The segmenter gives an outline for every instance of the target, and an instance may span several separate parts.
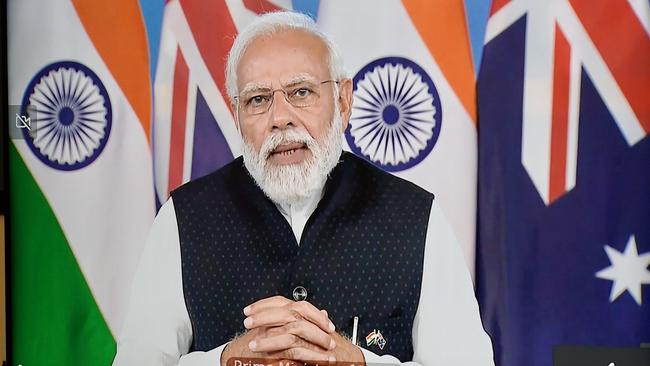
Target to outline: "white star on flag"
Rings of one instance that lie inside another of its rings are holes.
[[[650,263],[650,252],[639,255],[635,238],[633,234],[628,240],[624,252],[622,253],[607,245],[604,248],[611,264],[610,266],[597,272],[595,276],[599,278],[613,281],[609,301],[612,302],[618,298],[621,294],[627,290],[634,299],[638,305],[642,305],[641,288],[643,284],[650,284],[650,271],[647,270]]]

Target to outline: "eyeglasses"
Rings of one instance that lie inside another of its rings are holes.
[[[293,84],[277,89],[260,88],[247,92],[235,97],[238,106],[242,111],[248,115],[259,115],[267,113],[273,103],[275,92],[281,91],[286,101],[295,108],[304,108],[312,106],[316,104],[320,97],[322,86],[327,83],[332,83],[339,84],[338,80],[326,80],[319,83],[303,82]]]

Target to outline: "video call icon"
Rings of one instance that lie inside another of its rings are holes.
[[[28,116],[24,116],[17,113],[15,113],[15,126],[20,129],[25,128],[31,131],[31,118]]]

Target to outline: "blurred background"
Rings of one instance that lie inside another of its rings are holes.
[[[223,166],[240,154],[240,145],[225,87],[224,64],[236,33],[257,16],[269,11],[288,10],[307,13],[341,49],[349,77],[354,80],[354,107],[349,127],[343,137],[345,149],[434,193],[453,228],[474,279],[484,326],[492,338],[497,365],[550,365],[561,346],[638,347],[650,342],[650,4],[649,0],[431,0],[209,0],[117,0],[106,2],[83,0],[10,0],[1,2],[0,112],[6,117],[0,140],[0,201],[5,281],[0,282],[6,301],[0,301],[0,328],[5,329],[0,356],[12,365],[111,365],[128,302],[131,282],[151,223],[172,189]]]

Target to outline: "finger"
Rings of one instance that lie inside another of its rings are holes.
[[[335,328],[334,324],[330,321],[328,317],[310,303],[306,301],[300,301],[294,302],[287,306],[297,313],[302,317],[308,320],[314,324],[318,326],[324,331],[328,333],[334,332]]]
[[[272,357],[283,358],[292,360],[296,361],[311,362],[317,361],[323,363],[332,362],[336,362],[335,356],[324,352],[316,351],[301,347],[295,347],[283,351],[269,354]]]
[[[278,295],[271,297],[262,299],[255,302],[247,306],[243,310],[244,314],[248,316],[260,311],[270,308],[275,307],[280,307],[284,306],[288,304],[292,301],[282,296]]]
[[[257,336],[255,340],[260,340],[266,338],[272,338],[281,335],[287,334],[292,335],[298,338],[296,341],[302,341],[306,344],[324,350],[333,350],[336,346],[336,342],[331,335],[323,331],[311,322],[304,320],[298,320],[279,327],[266,328],[267,330],[264,335]],[[297,344],[288,343],[283,345],[285,349],[293,346],[297,346]]]
[[[282,326],[291,322],[298,320],[300,316],[297,312],[285,307],[277,307],[261,311],[244,319],[244,326],[248,329],[252,329],[262,327],[273,327]]]
[[[307,345],[300,338],[292,334],[285,333],[279,335],[261,338],[257,338],[248,343],[249,349],[254,352],[278,352],[300,346],[303,347]]]
[[[310,343],[321,347],[326,350],[331,350],[336,347],[336,343],[332,336],[324,331],[320,328],[312,323],[304,320],[298,320],[300,321],[293,322],[285,326],[287,329],[288,333],[295,335]]]

